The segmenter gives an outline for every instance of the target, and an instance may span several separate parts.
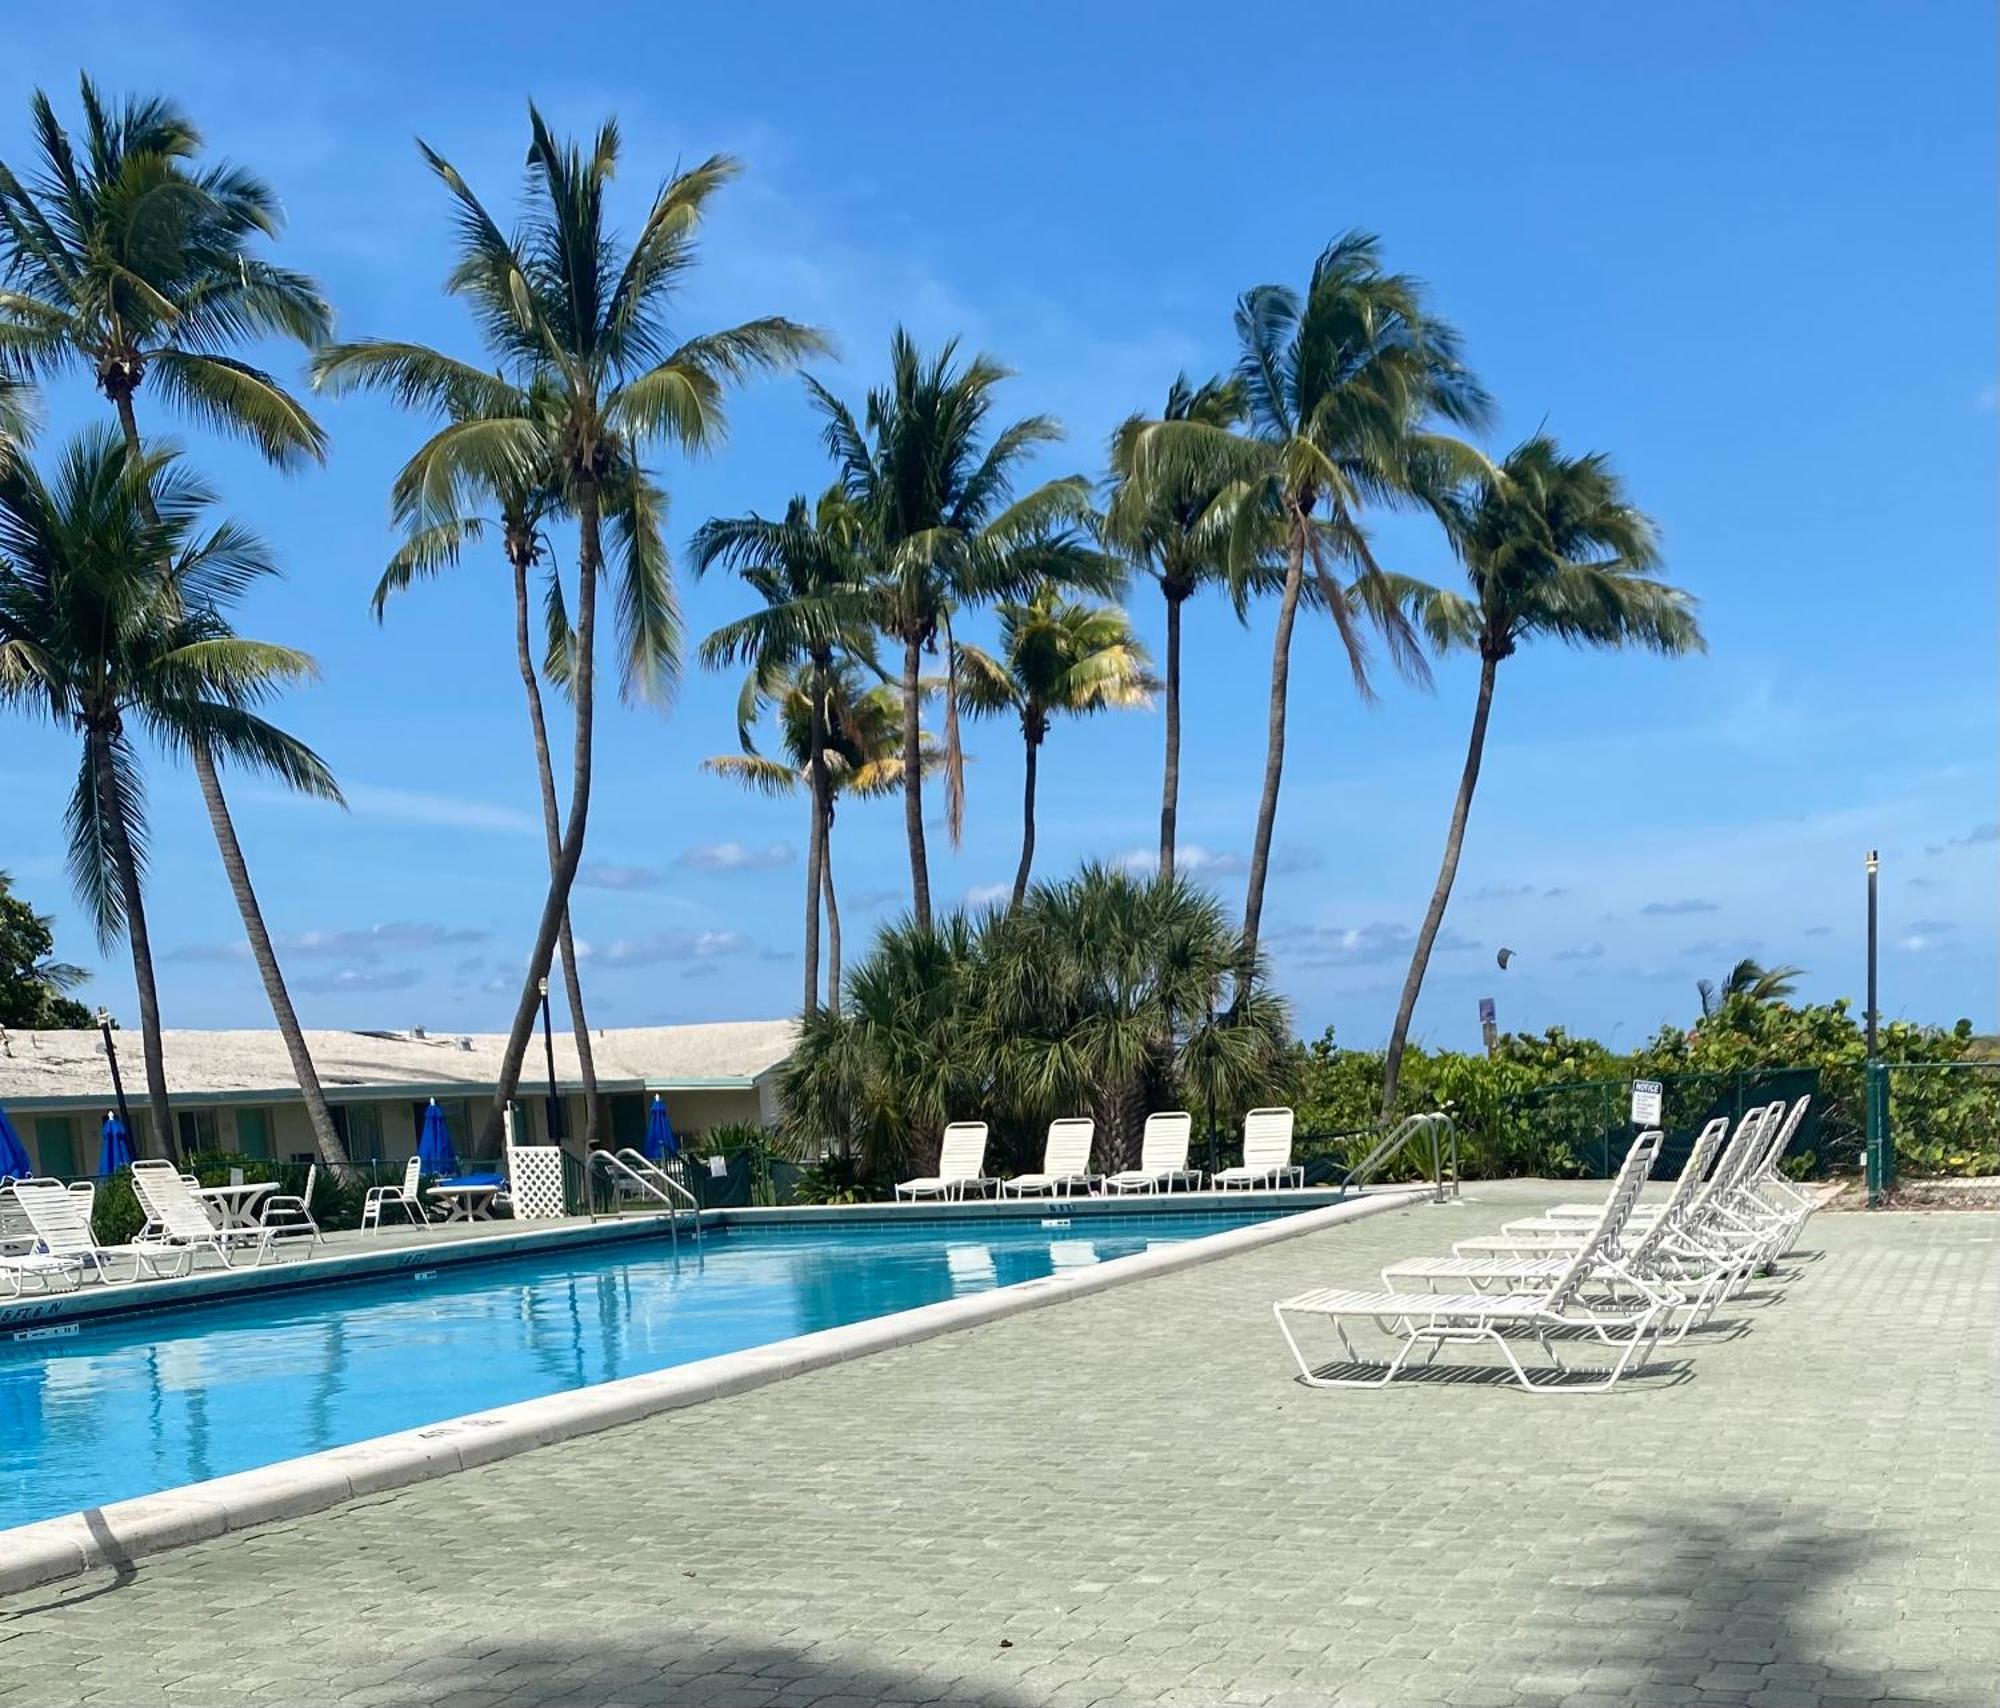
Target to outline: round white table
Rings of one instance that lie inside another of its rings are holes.
[[[220,1229],[247,1229],[259,1227],[263,1201],[277,1190],[276,1182],[246,1182],[196,1188],[194,1194],[214,1216]]]
[[[446,1223],[494,1219],[494,1202],[502,1187],[498,1182],[439,1183],[429,1188],[426,1195],[444,1206],[446,1212],[442,1220]]]

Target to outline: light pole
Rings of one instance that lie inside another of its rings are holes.
[[[1878,851],[1870,849],[1866,858],[1866,982],[1864,1100],[1866,1131],[1865,1172],[1868,1204],[1871,1208],[1880,1204],[1892,1178],[1892,1155],[1889,1146],[1886,1074],[1878,1059],[1878,964],[1877,960],[1878,890]]]
[[[1870,850],[1866,858],[1867,895],[1866,956],[1866,1050],[1870,1063],[1876,1059],[1878,1040],[1877,925],[1878,851]]]
[[[101,1005],[95,1013],[108,1059],[118,1113],[128,1135],[135,1133],[123,1086],[114,1039],[110,1012]],[[168,1136],[161,1135],[162,1154],[171,1157],[174,1153]]]
[[[550,1143],[560,1146],[566,1136],[560,1099],[558,1094],[553,1050],[548,981],[546,977],[538,980],[538,992],[540,1000],[547,1070],[547,1114]]]

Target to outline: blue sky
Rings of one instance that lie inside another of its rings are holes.
[[[512,205],[531,94],[567,130],[621,118],[628,220],[662,173],[721,148],[744,158],[678,316],[687,331],[778,311],[827,327],[841,347],[821,375],[851,398],[877,378],[892,325],[988,349],[1018,370],[1005,402],[1069,425],[1045,472],[1097,471],[1113,424],[1230,359],[1229,309],[1249,284],[1302,279],[1320,245],[1348,226],[1381,232],[1391,263],[1424,276],[1502,407],[1498,448],[1538,429],[1612,455],[1663,529],[1671,574],[1699,597],[1711,653],[1684,663],[1528,651],[1504,667],[1460,885],[1416,1023],[1433,1041],[1471,1043],[1481,994],[1511,1028],[1559,1023],[1627,1044],[1694,1009],[1694,980],[1745,954],[1804,965],[1812,997],[1859,990],[1863,851],[1883,849],[1886,1011],[1995,1025],[1994,23],[1988,6],[1441,6],[1396,16],[1329,5],[1267,7],[1254,34],[1228,8],[1013,7],[1005,19],[942,7],[593,7],[564,33],[505,0],[454,26],[424,7],[348,5],[331,31],[318,14],[266,7],[52,8],[12,35],[0,96],[0,158],[25,163],[27,93],[39,82],[72,114],[74,74],[178,97],[221,151],[271,178],[291,217],[279,255],[324,281],[345,333],[416,337],[475,355],[465,315],[437,290],[449,259],[444,200],[411,142],[421,133],[500,208]],[[311,647],[326,676],[283,712],[346,784],[347,814],[235,784],[240,830],[309,1025],[502,1026],[540,897],[542,861],[502,567],[477,560],[373,622],[366,600],[390,546],[385,490],[419,426],[368,400],[325,403],[329,466],[289,479],[192,430],[181,436],[289,571],[242,612],[244,631]],[[751,800],[696,767],[733,744],[733,681],[691,673],[670,716],[623,709],[603,718],[587,885],[575,901],[600,1023],[782,1014],[797,1003],[804,805]],[[1378,707],[1357,704],[1325,629],[1302,623],[1267,933],[1302,1029],[1369,1044],[1384,1035],[1434,869],[1471,706],[1470,668],[1446,662],[1431,696],[1388,682]],[[1256,796],[1270,611],[1240,627],[1219,601],[1189,622],[1182,846],[1235,906]],[[151,917],[170,1025],[267,1022],[191,779],[156,767]],[[1056,730],[1043,761],[1040,872],[1151,847],[1158,817],[1158,716],[1126,714]],[[102,969],[89,991],[134,1023],[122,954],[97,957],[62,880],[60,823],[74,740],[17,718],[0,727],[0,866],[60,922],[62,950]],[[735,401],[730,444],[699,465],[665,457],[677,549],[698,523],[820,489],[828,472],[796,380],[770,380]],[[965,847],[932,841],[936,893],[958,899],[1008,879],[1018,850],[1018,739],[1001,723],[975,729]],[[851,957],[907,893],[898,811],[850,805],[836,831]],[[1380,517],[1379,555],[1413,574],[1451,574],[1434,530]],[[682,589],[691,635],[743,609],[745,595],[723,580]],[[76,381],[48,400],[49,440],[103,409]],[[1131,603],[1149,637],[1160,618],[1142,586]]]

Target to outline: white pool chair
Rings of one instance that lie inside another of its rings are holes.
[[[896,1198],[928,1198],[963,1199],[969,1187],[982,1195],[996,1182],[984,1174],[984,1157],[988,1133],[987,1122],[952,1122],[943,1130],[937,1174],[898,1183],[895,1189]]]
[[[310,1210],[317,1174],[317,1163],[309,1165],[302,1191],[298,1195],[276,1194],[265,1200],[259,1218],[262,1226],[271,1230],[274,1237],[308,1235],[313,1243],[324,1244],[324,1237]]]
[[[1041,1171],[1016,1176],[1000,1181],[1000,1195],[1018,1197],[1071,1195],[1079,1190],[1088,1193],[1099,1177],[1090,1172],[1091,1149],[1094,1137],[1094,1119],[1087,1117],[1055,1119],[1049,1127]]]
[[[72,1269],[79,1281],[86,1275],[108,1284],[188,1272],[193,1254],[188,1247],[141,1237],[127,1244],[106,1246],[97,1243],[80,1197],[54,1182],[33,1182],[17,1188],[17,1200],[35,1230],[41,1257]],[[113,1270],[118,1261],[130,1262],[130,1271],[122,1276]]]
[[[1304,1383],[1317,1387],[1384,1387],[1394,1380],[1418,1346],[1428,1346],[1432,1358],[1445,1345],[1486,1343],[1497,1346],[1516,1380],[1530,1392],[1602,1391],[1614,1385],[1641,1353],[1657,1344],[1670,1301],[1641,1292],[1637,1308],[1609,1312],[1589,1305],[1580,1295],[1592,1269],[1620,1237],[1657,1154],[1661,1135],[1649,1131],[1633,1142],[1596,1226],[1543,1291],[1443,1293],[1316,1289],[1276,1303],[1272,1309]],[[1308,1361],[1294,1333],[1294,1320],[1324,1320],[1333,1324],[1351,1368],[1369,1373],[1325,1375]],[[1591,1382],[1573,1379],[1586,1373],[1564,1366],[1549,1341],[1552,1335],[1589,1338],[1618,1354]],[[1357,1359],[1346,1329],[1355,1321],[1369,1321],[1399,1344],[1388,1361]],[[1534,1339],[1554,1372],[1537,1379],[1521,1362],[1513,1344],[1523,1337]]]
[[[1191,1132],[1191,1115],[1184,1111],[1149,1113],[1143,1130],[1139,1167],[1107,1175],[1101,1185],[1107,1194],[1172,1192],[1177,1183],[1199,1188],[1202,1171],[1187,1166]]]
[[[421,1159],[413,1155],[407,1162],[401,1183],[370,1186],[364,1196],[360,1224],[362,1230],[380,1230],[382,1213],[386,1208],[395,1207],[418,1223],[428,1225],[429,1217],[419,1194],[421,1174]]]
[[[271,1230],[259,1227],[225,1229],[214,1225],[205,1207],[170,1162],[142,1159],[131,1164],[134,1189],[152,1232],[142,1233],[141,1240],[187,1251],[191,1260],[202,1251],[212,1251],[222,1264],[232,1267],[246,1247],[251,1251],[253,1264],[261,1264],[271,1252]]]
[[[1216,1171],[1210,1183],[1220,1190],[1266,1186],[1304,1185],[1304,1168],[1291,1162],[1291,1155],[1295,1118],[1293,1109],[1273,1107],[1250,1110],[1244,1120],[1244,1164]]]

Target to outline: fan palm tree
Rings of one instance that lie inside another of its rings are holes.
[[[275,466],[289,468],[324,458],[324,435],[308,413],[270,374],[225,353],[228,347],[275,335],[313,346],[331,330],[331,312],[313,281],[251,253],[252,241],[277,235],[281,217],[273,191],[251,173],[223,162],[197,169],[201,138],[188,117],[166,101],[133,98],[109,107],[86,76],[80,90],[85,123],[80,152],[40,90],[31,101],[39,170],[26,182],[0,162],[0,361],[44,377],[84,365],[113,407],[129,448],[142,448],[135,400],[142,386],[197,421],[251,443]],[[247,940],[297,1079],[320,1154],[331,1163],[345,1158],[262,914],[213,756],[198,735],[187,749]]]
[[[575,714],[570,795],[561,842],[501,1064],[485,1139],[496,1143],[501,1114],[513,1095],[583,848],[590,799],[595,699],[596,611],[608,493],[623,470],[639,467],[648,444],[663,438],[693,452],[712,447],[726,430],[722,404],[728,384],[826,350],[823,336],[790,320],[771,316],[674,343],[664,319],[668,300],[695,261],[697,234],[711,199],[740,170],[732,159],[717,155],[665,181],[624,252],[606,223],[605,192],[619,162],[620,138],[615,121],[601,125],[588,151],[557,138],[531,104],[526,213],[513,237],[505,234],[455,168],[427,145],[419,146],[454,201],[460,254],[446,287],[469,305],[491,355],[503,369],[532,375],[547,385],[548,410],[515,416],[492,406],[492,376],[426,346],[373,339],[328,348],[314,361],[315,384],[336,389],[373,388],[439,408],[462,396],[479,418],[446,430],[434,444],[427,503],[442,517],[454,483],[502,471],[553,470],[579,536],[575,624],[563,628],[566,679]]]
[[[1716,1015],[1731,998],[1742,996],[1758,1006],[1786,1002],[1795,994],[1798,979],[1804,976],[1804,970],[1796,966],[1784,965],[1767,968],[1753,958],[1744,957],[1735,964],[1720,983],[1706,979],[1696,980],[1703,1018]]]
[[[1082,716],[1106,709],[1149,707],[1154,684],[1147,655],[1121,608],[1070,601],[1046,583],[1022,601],[1003,601],[998,608],[1002,643],[998,659],[971,645],[960,647],[960,699],[973,716],[1012,712],[1018,717],[1024,743],[1023,842],[1009,906],[1019,908],[1027,891],[1035,850],[1038,755],[1056,716]]]
[[[836,698],[848,690],[839,661],[856,652],[873,659],[870,641],[872,602],[857,517],[837,486],[811,507],[802,496],[792,499],[781,522],[757,516],[710,520],[697,532],[690,551],[697,576],[718,564],[732,568],[764,602],[762,609],[716,629],[701,645],[702,662],[715,669],[741,663],[750,666],[739,701],[738,734],[747,765],[774,763],[756,759],[750,729],[764,705],[776,700],[791,748],[789,721],[795,700],[805,719],[797,754],[810,798],[806,893],[804,1010],[810,1011],[818,1001],[822,897],[830,899],[833,887],[821,876],[827,865],[833,790],[829,766]],[[837,954],[828,999],[838,1002]],[[798,773],[787,771],[786,790],[797,783]],[[764,774],[767,786],[775,782],[775,772]],[[760,774],[742,770],[746,782]]]
[[[806,1013],[818,1004],[816,951],[818,914],[823,906],[826,926],[827,1005],[840,1007],[841,929],[833,871],[832,830],[840,797],[872,798],[900,791],[902,771],[900,696],[887,684],[868,685],[856,665],[841,659],[825,667],[798,664],[746,682],[745,695],[776,707],[782,760],[758,752],[750,728],[740,730],[744,751],[705,759],[703,768],[765,795],[782,796],[806,789],[819,858],[808,876],[808,974],[811,984]],[[926,734],[923,749],[926,764],[935,762],[935,749]]]
[[[1464,483],[1440,482],[1435,507],[1468,578],[1468,594],[1410,584],[1405,595],[1435,648],[1476,650],[1479,674],[1468,748],[1449,823],[1441,868],[1414,949],[1385,1056],[1382,1112],[1390,1114],[1414,1009],[1458,869],[1469,810],[1481,767],[1498,667],[1524,643],[1548,637],[1586,648],[1638,647],[1670,657],[1704,645],[1689,595],[1650,575],[1660,561],[1654,525],[1630,501],[1622,482],[1602,454],[1567,455],[1547,436],[1538,436],[1517,447],[1491,475]]]
[[[466,547],[495,535],[511,571],[517,664],[527,703],[551,876],[561,863],[562,820],[531,633],[530,576],[546,569],[545,607],[555,676],[567,687],[570,629],[546,529],[564,515],[563,482],[552,461],[529,467],[503,462],[455,470],[448,459],[460,435],[494,420],[547,419],[558,403],[545,379],[514,387],[495,375],[476,396],[461,389],[442,399],[441,429],[405,464],[392,489],[392,507],[407,536],[376,587],[372,610],[381,621],[390,596],[458,564]],[[666,499],[639,468],[621,464],[604,483],[604,505],[613,535],[624,693],[631,699],[664,704],[678,671],[680,623],[663,530]],[[565,907],[559,926],[558,945],[585,1103],[584,1148],[592,1148],[604,1118],[569,909]],[[553,444],[552,430],[538,442]]]
[[[1092,517],[1087,483],[1080,477],[1055,478],[1016,497],[1013,487],[1029,458],[1063,434],[1052,417],[1031,415],[989,433],[995,391],[1010,372],[982,354],[959,365],[956,339],[927,360],[900,327],[891,339],[889,384],[869,392],[861,421],[819,381],[807,379],[812,399],[826,421],[824,436],[872,561],[879,628],[902,644],[905,824],[911,862],[913,917],[921,929],[932,917],[923,814],[920,718],[924,653],[942,649],[946,684],[943,764],[948,825],[955,840],[963,818],[963,760],[958,731],[954,612],[1024,593],[1042,579],[1103,588],[1115,580],[1105,560],[1074,530]]]
[[[1259,285],[1242,296],[1234,318],[1240,349],[1236,371],[1248,412],[1248,438],[1206,421],[1156,421],[1134,435],[1132,454],[1143,481],[1168,490],[1209,485],[1236,493],[1232,549],[1239,562],[1275,542],[1282,573],[1270,682],[1265,769],[1246,886],[1243,935],[1248,951],[1258,944],[1285,747],[1290,649],[1298,605],[1308,595],[1330,613],[1358,690],[1371,697],[1364,625],[1380,633],[1396,666],[1420,680],[1427,674],[1412,631],[1397,602],[1398,581],[1376,564],[1360,519],[1369,503],[1410,501],[1419,460],[1465,470],[1485,466],[1477,451],[1428,427],[1435,419],[1470,428],[1486,420],[1490,400],[1460,360],[1457,332],[1429,312],[1418,280],[1383,271],[1377,238],[1352,232],[1332,242],[1317,259],[1303,294],[1281,285]],[[1344,561],[1353,571],[1343,583],[1334,566]]]
[[[1231,519],[1245,494],[1239,481],[1226,476],[1169,484],[1150,479],[1139,451],[1149,419],[1135,414],[1118,428],[1111,445],[1112,491],[1105,515],[1105,536],[1132,563],[1145,569],[1157,581],[1165,604],[1166,628],[1163,693],[1165,738],[1160,829],[1159,876],[1172,877],[1175,864],[1181,740],[1180,696],[1183,606],[1206,584],[1225,582],[1241,619],[1252,591],[1263,590],[1256,575],[1269,561],[1261,553],[1232,553]],[[1191,421],[1227,431],[1242,422],[1246,409],[1241,382],[1217,377],[1195,388],[1183,374],[1171,386],[1161,421]]]
[[[133,958],[154,1141],[168,1157],[176,1148],[165,1081],[158,1004],[143,894],[146,835],[143,783],[131,732],[135,724],[173,755],[205,752],[277,778],[292,788],[338,801],[338,791],[320,758],[252,710],[281,686],[317,674],[307,654],[235,635],[219,612],[253,582],[276,571],[263,542],[227,521],[204,528],[213,493],[176,465],[171,451],[134,451],[119,434],[85,433],[69,446],[46,482],[25,457],[0,465],[0,698],[72,728],[83,738],[83,765],[67,812],[71,879],[105,946],[124,934]]]

